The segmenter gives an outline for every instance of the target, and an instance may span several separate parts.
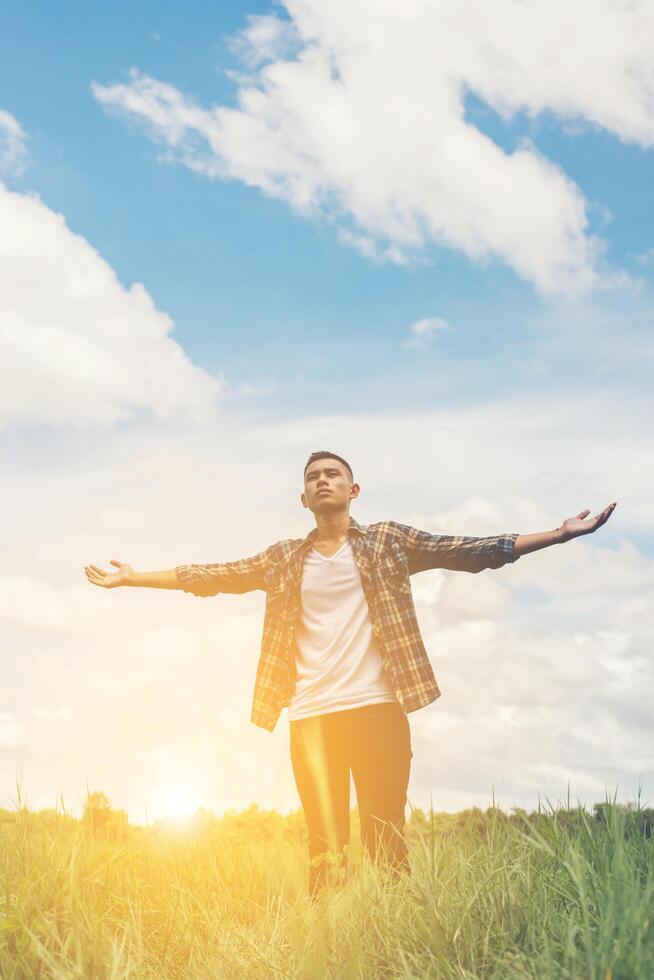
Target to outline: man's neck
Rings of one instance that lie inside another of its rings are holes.
[[[350,518],[349,513],[338,512],[340,513],[321,515],[315,515],[317,530],[316,541],[335,544],[345,540],[347,538],[350,525]]]

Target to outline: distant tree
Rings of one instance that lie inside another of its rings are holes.
[[[111,808],[109,800],[105,794],[101,792],[94,792],[87,795],[87,799],[82,819],[83,823],[89,826],[92,831],[101,830],[109,822],[111,813]]]
[[[629,804],[625,806],[608,803],[598,803],[594,805],[594,819],[609,825],[611,820],[618,821],[623,825],[625,835],[634,833],[649,839],[654,831],[654,809],[639,808]]]
[[[121,810],[116,811],[112,810],[108,797],[100,791],[87,794],[87,801],[81,822],[95,835],[101,835],[116,838],[126,838],[128,830],[128,821],[126,812]]]

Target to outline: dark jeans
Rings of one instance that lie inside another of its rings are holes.
[[[350,838],[350,769],[353,775],[359,810],[362,841],[370,858],[390,870],[393,876],[410,870],[404,834],[406,796],[412,755],[409,721],[398,702],[387,702],[290,721],[290,745],[292,766],[309,833],[309,892],[312,897],[334,876],[329,871],[330,864],[347,869],[347,851],[342,851]]]

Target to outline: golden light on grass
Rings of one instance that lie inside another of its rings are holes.
[[[131,826],[117,837],[107,820],[85,825],[66,813],[29,811],[20,801],[17,810],[0,810],[0,977],[27,980],[38,977],[119,980],[182,980],[211,977],[248,980],[371,977],[501,978],[507,980],[583,977],[600,980],[654,977],[654,931],[652,909],[654,890],[654,810],[605,802],[593,810],[543,807],[535,813],[472,809],[455,815],[413,808],[406,827],[412,867],[411,879],[391,880],[368,861],[360,840],[357,811],[352,811],[353,847],[348,875],[338,889],[328,888],[322,900],[312,906],[307,893],[306,829],[300,810],[288,816],[252,808],[205,823],[202,833],[170,832]],[[156,802],[170,801],[169,813],[187,814],[197,798],[206,799],[201,780],[163,781]]]

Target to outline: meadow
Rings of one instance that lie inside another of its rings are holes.
[[[393,882],[365,858],[358,837],[358,815],[353,811],[349,871],[343,886],[327,889],[316,903],[308,902],[304,820],[300,811],[286,816],[256,808],[219,817],[202,810],[185,826],[128,826],[125,820],[89,820],[89,806],[82,821],[57,810],[33,812],[24,806],[0,811],[0,977],[4,980],[89,978],[107,980],[172,980],[176,978],[441,978],[581,978],[611,980],[654,977],[654,854],[651,834],[654,811],[607,802],[594,808],[541,806],[537,812],[472,809],[455,815],[412,810],[406,826],[414,874]]]

